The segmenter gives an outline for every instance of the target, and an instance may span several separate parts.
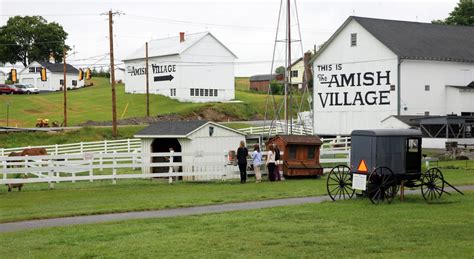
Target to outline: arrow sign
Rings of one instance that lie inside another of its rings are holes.
[[[169,81],[173,80],[174,77],[171,75],[167,75],[165,76],[155,76],[154,79],[155,82],[160,81]]]

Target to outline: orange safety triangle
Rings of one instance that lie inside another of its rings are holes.
[[[361,160],[361,161],[357,169],[360,172],[367,172],[368,170],[367,166],[364,160]]]

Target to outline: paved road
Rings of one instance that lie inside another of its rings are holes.
[[[116,221],[132,219],[163,218],[181,216],[198,215],[223,212],[256,209],[314,203],[320,203],[331,199],[327,196],[314,196],[312,197],[292,198],[268,200],[236,203],[193,207],[185,208],[167,209],[151,211],[129,212],[97,215],[57,218],[40,220],[33,220],[0,224],[0,233],[43,228],[49,227],[77,225]],[[458,187],[462,190],[474,190],[474,185]],[[419,193],[419,190],[414,190],[410,191],[406,191],[406,194],[415,193]],[[452,192],[450,187],[445,190]]]

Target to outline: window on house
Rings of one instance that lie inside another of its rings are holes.
[[[293,145],[291,146],[289,146],[289,159],[296,159],[296,157],[297,147]]]
[[[214,96],[214,91],[215,90],[211,89],[209,91],[209,96]]]
[[[217,98],[218,94],[218,90],[216,89],[214,89],[214,96],[216,96]]]
[[[298,77],[298,70],[292,70],[291,73],[291,77]]]
[[[357,33],[352,33],[351,36],[351,47],[357,46]]]
[[[425,116],[429,116],[430,112],[429,111],[425,111],[424,115],[425,113]]]
[[[37,71],[35,69],[37,68],[33,67],[29,67],[29,71],[30,73],[34,73]]]
[[[63,86],[64,84],[64,83],[63,79],[60,79],[60,85]]]
[[[430,91],[430,85],[425,85],[425,91]]]
[[[309,146],[307,152],[307,159],[314,159],[315,157],[315,147],[313,146]]]
[[[199,89],[200,95],[200,96],[204,96],[204,89]]]
[[[73,86],[77,86],[77,80],[72,80],[72,84]]]
[[[176,89],[170,89],[170,96],[176,96]]]
[[[205,96],[209,96],[209,89],[205,89]]]
[[[391,91],[395,91],[395,85],[390,85],[390,89]]]
[[[194,88],[190,89],[190,96],[194,96],[194,89],[192,89]]]

